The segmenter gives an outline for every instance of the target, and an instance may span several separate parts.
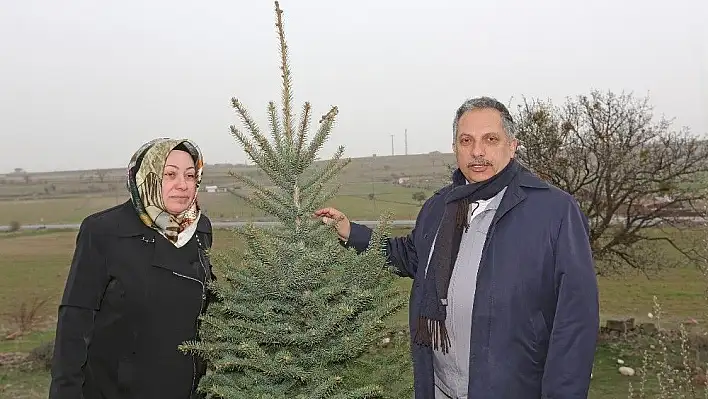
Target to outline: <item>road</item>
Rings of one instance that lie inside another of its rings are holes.
[[[238,222],[211,221],[214,228],[228,228],[241,227],[251,223],[258,227],[269,227],[279,225],[279,222],[260,221],[246,222],[248,221]],[[20,227],[20,230],[78,230],[81,224],[35,224],[33,225],[24,225]],[[412,228],[415,224],[415,220],[395,220],[390,222],[391,225],[395,227],[403,227]],[[356,221],[355,222],[372,227],[374,227],[379,224],[379,221]],[[10,226],[0,226],[0,231],[10,231]]]
[[[256,221],[250,222],[246,221],[236,222],[212,221],[213,228],[227,228],[242,227],[252,222],[257,227],[269,227],[278,225],[280,222],[268,221]],[[20,226],[20,230],[79,230],[80,224],[34,224]],[[708,224],[708,218],[702,217],[677,217],[670,219],[674,222],[678,222],[690,224]],[[415,224],[415,220],[395,220],[390,222],[392,226],[397,227],[412,228]],[[354,222],[372,227],[378,225],[379,221],[366,221],[356,221]],[[617,216],[613,218],[613,224],[620,224],[625,222],[625,217]],[[9,231],[11,226],[0,226],[0,231]],[[662,220],[658,219],[652,222],[659,222]]]

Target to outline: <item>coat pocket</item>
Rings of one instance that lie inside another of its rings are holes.
[[[127,393],[131,391],[132,386],[134,383],[135,368],[133,363],[131,359],[127,358],[119,359],[117,371],[117,383],[119,391],[123,393]]]
[[[534,358],[540,363],[545,362],[546,355],[550,334],[548,327],[541,311],[536,311],[531,318],[533,337],[532,347],[535,353]]]

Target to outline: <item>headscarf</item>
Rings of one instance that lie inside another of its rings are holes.
[[[175,245],[179,247],[185,244],[191,238],[196,228],[196,223],[201,215],[201,211],[197,201],[197,192],[202,179],[203,165],[203,157],[199,148],[192,140],[184,139],[157,138],[142,145],[134,154],[129,161],[127,187],[134,207],[141,221],[149,227],[159,232]],[[170,152],[178,146],[185,147],[194,160],[196,172],[196,187],[194,199],[188,208],[180,214],[175,216],[166,211],[162,195],[162,181],[165,163]]]

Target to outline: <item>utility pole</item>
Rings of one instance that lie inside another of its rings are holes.
[[[405,155],[408,155],[408,149],[407,132],[407,127],[404,131],[405,149]]]
[[[376,196],[376,192],[374,174],[374,166],[373,164],[376,158],[375,157],[371,157],[369,163],[371,180],[372,190],[370,194],[370,198],[373,202],[373,204],[374,212],[377,213]]]
[[[389,135],[391,136],[391,154],[392,156],[395,155],[394,148],[394,136],[393,134]]]

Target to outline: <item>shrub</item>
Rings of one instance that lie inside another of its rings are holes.
[[[11,221],[9,227],[9,231],[12,232],[16,232],[20,230],[21,226],[20,222],[18,221]]]
[[[47,370],[51,369],[51,365],[53,356],[54,348],[54,341],[52,341],[43,343],[38,346],[32,350],[27,358],[32,364],[44,369]]]
[[[40,319],[39,310],[48,302],[48,298],[42,299],[35,298],[30,302],[24,301],[18,306],[6,314],[15,327],[17,331],[20,335],[30,332],[36,325]]]
[[[662,328],[661,324],[662,316],[662,310],[655,296],[653,312],[648,315],[655,323],[657,332],[643,351],[642,364],[638,371],[640,378],[637,388],[629,381],[629,399],[689,399],[708,398],[708,363],[701,359],[700,352],[701,346],[707,343],[705,333],[690,337],[684,325],[680,323],[678,332]]]

